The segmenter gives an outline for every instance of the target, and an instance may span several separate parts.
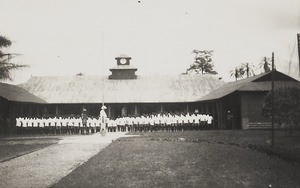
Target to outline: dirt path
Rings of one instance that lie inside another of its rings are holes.
[[[99,134],[80,136],[71,136],[65,138],[58,143],[32,153],[1,163],[0,164],[0,187],[8,187],[6,188],[15,187],[47,187],[55,183],[92,157],[109,144],[113,140],[126,135],[123,133],[109,133],[104,137]]]

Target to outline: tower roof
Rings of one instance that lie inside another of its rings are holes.
[[[120,54],[122,55],[117,56],[116,59],[127,58],[132,58],[124,54]]]

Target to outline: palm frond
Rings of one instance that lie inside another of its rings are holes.
[[[10,40],[4,36],[0,36],[0,48],[4,47],[8,47],[12,44]]]
[[[10,63],[3,61],[1,62],[0,63],[0,80],[12,80],[11,73],[13,71],[24,68],[28,67],[28,65],[24,65],[18,64]]]

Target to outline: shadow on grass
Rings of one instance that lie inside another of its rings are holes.
[[[11,137],[1,138],[0,141],[0,162],[4,162],[27,154],[44,148],[50,146],[50,145],[58,143],[60,139],[59,137],[54,137],[48,136],[50,137],[29,136],[18,136],[16,137]]]

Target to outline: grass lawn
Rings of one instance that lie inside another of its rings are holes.
[[[145,133],[140,137],[124,138],[118,139],[88,161],[76,169],[52,187],[270,187],[300,187],[300,166],[268,155],[239,146],[226,144],[218,144],[218,142],[247,142],[252,139],[260,142],[264,142],[263,135],[268,139],[268,137],[264,131],[258,131],[261,135],[254,137],[254,132],[236,131],[201,131],[197,132],[177,132],[171,133],[167,132]],[[205,138],[217,141],[215,142],[194,142],[190,141],[186,142],[178,138],[183,138],[189,140]]]
[[[166,140],[173,139],[184,138],[192,141],[197,139],[202,140],[213,142],[221,142],[229,144],[232,143],[238,144],[242,146],[245,146],[250,143],[252,144],[269,145],[271,144],[271,131],[261,130],[225,130],[221,131],[215,130],[209,131],[197,131],[189,132],[191,131],[183,132],[173,132],[170,134],[166,134],[166,132],[144,133],[129,133],[135,135],[135,134],[150,137],[156,139],[168,139]],[[275,143],[275,147],[280,147],[292,149],[300,149],[300,131],[295,131],[292,137],[286,137],[284,131],[275,131],[275,137],[274,141]]]
[[[2,162],[34,151],[45,148],[45,147],[58,143],[60,137],[56,136],[39,136],[33,135],[31,136],[18,136],[6,137],[0,138],[0,162]]]
[[[164,132],[152,133],[139,133],[143,136],[149,136],[153,140],[164,140],[168,141],[176,139],[183,139],[189,142],[203,142],[223,144],[230,145],[237,145],[241,147],[247,148],[251,148],[268,154],[276,156],[287,161],[297,162],[300,163],[300,131],[295,131],[292,137],[286,137],[284,131],[275,131],[274,147],[271,149],[271,132],[262,130],[241,130],[229,131],[223,130],[225,131],[211,131],[189,132],[175,132],[171,134],[165,134]]]

